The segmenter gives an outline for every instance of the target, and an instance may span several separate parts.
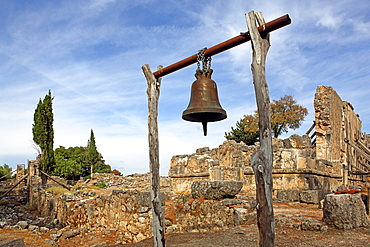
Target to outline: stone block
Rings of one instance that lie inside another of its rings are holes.
[[[319,222],[311,221],[306,221],[301,223],[301,230],[308,231],[314,231],[327,232],[328,228],[328,227]]]
[[[220,166],[213,166],[215,167],[211,167],[209,168],[210,180],[221,180],[222,177],[221,172]]]
[[[71,238],[76,236],[80,234],[79,230],[70,230],[72,231],[67,231],[62,234],[62,237],[67,238],[65,239],[70,238]]]
[[[296,190],[297,188],[297,175],[295,174],[283,174],[282,176],[282,180],[283,188],[286,190]]]
[[[95,205],[91,204],[85,204],[86,209],[86,213],[88,217],[88,218],[91,222],[94,218],[94,215]]]
[[[299,198],[300,202],[311,204],[319,204],[320,200],[321,200],[324,198],[324,194],[323,191],[319,190],[306,190],[304,191],[300,191],[299,194]]]
[[[366,212],[365,206],[361,198],[361,194],[329,194],[325,196],[323,211],[323,221],[329,224],[334,226],[339,229],[352,229],[362,227],[370,227],[370,222]]]
[[[240,181],[242,176],[243,176],[242,172],[243,172],[241,168],[239,167],[230,167],[220,166],[221,171],[221,175],[222,179],[221,180],[229,181],[233,180]]]
[[[198,198],[202,197],[206,199],[215,199],[232,198],[237,194],[239,193],[243,185],[244,184],[240,181],[194,181],[191,187],[192,193],[193,198]]]
[[[71,193],[64,193],[62,196],[62,198],[63,200],[68,202],[71,201],[75,201],[79,199],[73,194]]]
[[[282,168],[291,169],[295,169],[296,167],[296,163],[297,159],[296,158],[296,154],[295,150],[290,150],[286,149],[281,152],[281,156]]]
[[[19,226],[23,229],[26,229],[28,226],[28,222],[26,221],[20,221],[16,224]]]
[[[234,208],[234,222],[235,226],[242,225],[250,223],[255,223],[257,219],[256,214],[256,212],[249,212],[249,210],[244,208]]]
[[[209,147],[202,147],[204,148],[199,148],[196,150],[196,154],[201,155],[202,155],[209,152],[210,151]]]
[[[300,199],[299,195],[300,191],[298,190],[278,190],[277,193],[277,198],[281,200],[286,202],[290,202],[299,201]]]
[[[311,142],[310,138],[306,135],[300,136],[296,134],[292,134],[289,138],[283,140],[285,149],[286,148],[310,148],[311,146]]]
[[[16,239],[5,241],[0,241],[0,247],[25,247],[24,243],[24,239],[22,238],[18,238]]]
[[[224,206],[232,206],[236,205],[241,204],[244,202],[243,200],[239,199],[225,198],[227,199],[223,199],[221,202],[221,205]]]
[[[143,207],[152,207],[151,202],[151,196],[150,191],[140,191],[142,192],[138,192],[137,197],[138,204]],[[164,205],[166,200],[167,200],[167,196],[164,192],[160,192],[160,198],[162,207]]]
[[[49,239],[45,239],[44,242],[48,245],[54,247],[58,247],[59,245],[53,240]]]

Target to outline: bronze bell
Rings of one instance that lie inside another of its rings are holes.
[[[212,122],[219,121],[227,118],[226,112],[221,106],[218,98],[217,87],[215,82],[211,78],[213,70],[209,69],[205,71],[201,70],[196,70],[195,78],[196,76],[197,80],[192,83],[191,95],[189,104],[186,110],[183,112],[182,117],[185,120],[193,122],[201,122],[203,126],[204,136],[208,135],[207,134],[207,123]]]

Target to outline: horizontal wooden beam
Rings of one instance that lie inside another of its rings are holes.
[[[235,37],[216,45],[205,50],[204,57],[210,57],[217,54],[227,50],[243,43],[247,42],[251,40],[249,32],[245,32]],[[158,70],[153,73],[156,79],[164,76],[181,69],[186,67],[197,62],[197,53],[187,58],[168,66]],[[258,31],[259,31],[262,37],[263,37],[270,32],[274,31],[291,23],[291,20],[288,14],[283,16],[265,24],[258,27]]]

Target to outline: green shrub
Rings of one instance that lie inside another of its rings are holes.
[[[100,189],[106,188],[107,185],[103,182],[100,183],[96,185],[93,186],[100,188],[102,188]]]

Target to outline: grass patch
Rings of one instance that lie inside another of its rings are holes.
[[[65,188],[61,187],[56,187],[57,186],[53,187],[50,187],[46,189],[48,191],[54,194],[60,195],[61,194],[71,192],[71,191]]]

